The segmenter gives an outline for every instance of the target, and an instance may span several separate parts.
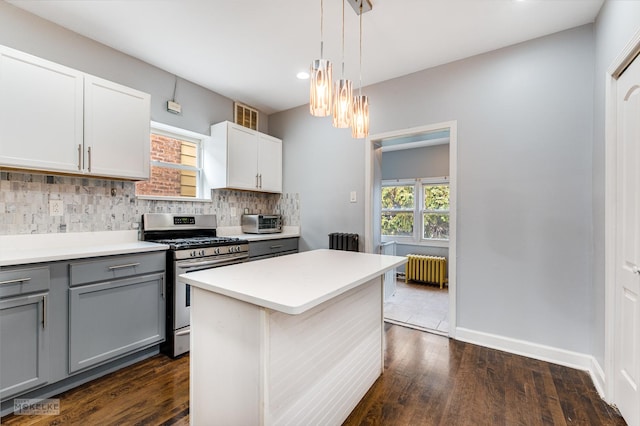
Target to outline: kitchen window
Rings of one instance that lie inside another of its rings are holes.
[[[430,178],[382,181],[381,233],[383,241],[395,241],[399,243],[435,246],[448,246],[449,234],[449,183],[447,178]]]
[[[207,136],[159,123],[151,122],[150,140],[151,146],[150,153],[150,180],[136,183],[136,197],[154,199],[196,200],[209,201],[210,195],[205,187],[205,180],[203,164],[203,152]]]

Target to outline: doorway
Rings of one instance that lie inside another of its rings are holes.
[[[449,237],[447,253],[448,273],[448,289],[445,300],[447,311],[447,326],[445,334],[455,338],[456,312],[456,209],[457,182],[456,178],[457,160],[457,125],[456,121],[450,121],[373,135],[368,138],[365,151],[365,250],[370,253],[377,253],[385,242],[381,231],[382,199],[382,186],[383,182],[382,165],[382,157],[385,146],[398,145],[405,149],[411,149],[430,144],[434,145],[448,143],[448,176],[447,176],[449,195]],[[449,135],[446,142],[442,140],[444,134]],[[403,255],[408,253],[400,252],[397,255]],[[423,232],[421,224],[419,232]]]

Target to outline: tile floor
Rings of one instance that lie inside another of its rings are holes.
[[[396,293],[384,302],[384,313],[385,321],[397,324],[447,335],[449,331],[448,314],[448,289],[446,285],[442,290],[436,285],[423,284],[410,282],[406,285],[403,278],[397,280]]]

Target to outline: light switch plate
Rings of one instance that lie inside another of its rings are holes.
[[[350,194],[350,202],[353,203],[357,202],[357,195],[356,191],[351,191]]]
[[[62,200],[49,200],[50,216],[63,216],[64,210],[64,205]]]

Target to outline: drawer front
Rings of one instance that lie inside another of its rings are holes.
[[[249,244],[249,254],[250,258],[261,256],[283,253],[284,252],[296,252],[298,249],[298,238],[288,238],[284,239],[275,239],[251,242]]]
[[[48,267],[37,267],[33,268],[3,269],[0,273],[0,298],[49,290],[50,282],[50,275]]]
[[[87,284],[95,282],[105,281],[158,272],[164,272],[166,265],[166,256],[165,252],[155,252],[143,254],[111,256],[100,258],[88,261],[74,262],[70,264],[70,287]]]

